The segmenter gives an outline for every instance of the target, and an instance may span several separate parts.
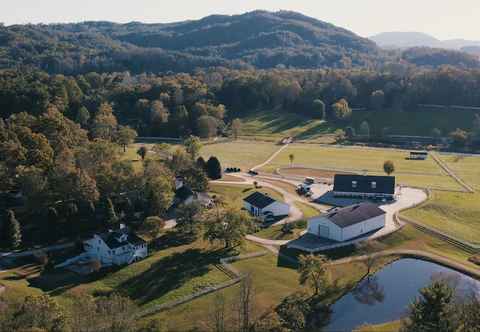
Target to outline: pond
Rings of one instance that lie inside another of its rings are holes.
[[[430,262],[414,259],[401,259],[386,266],[374,275],[363,281],[353,290],[338,300],[331,308],[332,312],[329,323],[325,329],[327,331],[349,331],[363,324],[378,324],[400,319],[407,313],[408,305],[419,296],[419,290],[429,284],[436,278],[447,279],[449,283],[453,283],[458,292],[466,292],[480,287],[480,282],[451,269]]]

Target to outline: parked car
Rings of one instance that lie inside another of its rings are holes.
[[[257,174],[259,173],[253,170],[249,170],[248,173],[249,174],[253,176],[259,175]]]

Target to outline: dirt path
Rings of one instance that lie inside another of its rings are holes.
[[[279,154],[285,149],[289,146],[288,145],[287,143],[286,145],[284,145],[278,150],[274,153],[264,162],[251,168],[251,170],[255,170],[254,171],[263,167],[269,163]]]
[[[461,186],[468,192],[470,193],[474,193],[475,191],[473,188],[466,183],[447,166],[447,164],[442,161],[435,153],[430,154],[436,163],[451,177]]]

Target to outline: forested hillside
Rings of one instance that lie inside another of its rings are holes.
[[[152,71],[156,72],[172,70],[177,71],[190,71],[197,67],[215,66],[272,68],[280,65],[302,68],[331,67],[372,66],[378,62],[380,53],[375,44],[344,29],[292,12],[272,12],[256,11],[247,14],[232,16],[213,15],[197,21],[188,21],[171,24],[145,24],[134,22],[127,24],[118,24],[106,22],[88,22],[77,24],[35,25],[4,27],[0,29],[0,41],[1,67],[9,67],[16,65],[32,65],[52,73],[75,73],[93,71],[119,71],[128,70],[136,72]]]
[[[0,68],[10,68],[20,66],[32,66],[50,73],[77,74],[92,72],[129,71],[133,73],[154,72],[191,72],[198,68],[221,66],[235,69],[301,68],[305,69],[320,68],[376,68],[392,61],[397,62],[399,58],[408,61],[402,54],[388,53],[381,50],[372,41],[360,37],[349,31],[298,13],[282,11],[278,12],[255,11],[246,14],[230,16],[214,15],[195,21],[187,21],[169,24],[146,24],[135,22],[124,24],[105,22],[87,22],[75,24],[31,25],[0,26]],[[444,53],[443,58],[436,57],[433,61],[414,61],[411,63],[431,66],[449,64],[467,67],[478,67],[478,61]]]

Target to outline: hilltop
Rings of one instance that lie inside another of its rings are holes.
[[[345,29],[333,25],[295,12],[283,11],[275,12],[256,11],[238,15],[212,15],[199,20],[164,24],[145,24],[138,22],[123,24],[108,22],[86,22],[74,24],[32,25],[17,25],[6,27],[0,27],[0,69],[21,65],[31,65],[51,73],[74,73],[90,71],[116,71],[129,70],[135,72],[186,71],[190,71],[197,67],[222,66],[240,68],[272,68],[280,66],[302,68],[312,68],[331,67],[339,68],[360,67],[372,67],[382,59],[382,51],[371,41]]]

